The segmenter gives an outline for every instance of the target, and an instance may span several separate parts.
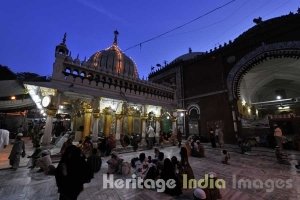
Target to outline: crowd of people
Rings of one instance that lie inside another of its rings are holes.
[[[188,181],[195,178],[193,170],[189,162],[189,156],[187,148],[183,145],[180,149],[180,160],[174,155],[170,158],[165,157],[165,154],[156,147],[154,149],[154,158],[150,155],[148,156],[144,153],[140,153],[138,157],[132,158],[130,164],[119,157],[116,152],[111,153],[111,158],[107,161],[108,167],[107,174],[120,174],[125,176],[129,174],[132,168],[134,177],[143,179],[144,180],[151,180],[155,181],[159,179],[166,181],[173,179],[175,182],[175,187],[171,188],[166,187],[164,193],[174,196],[178,196],[182,194],[183,190],[185,190],[183,180],[183,175],[186,175]],[[200,199],[221,199],[221,194],[218,189],[206,188],[205,189],[197,188],[192,195],[195,200]],[[216,179],[216,175],[209,177]]]
[[[154,148],[154,157],[148,156],[144,153],[140,153],[139,156],[129,161],[124,161],[113,149],[117,146],[112,135],[111,135],[96,146],[93,143],[90,137],[86,137],[76,145],[74,145],[74,134],[68,135],[67,139],[63,144],[60,150],[61,159],[55,168],[51,160],[51,154],[49,150],[42,149],[39,144],[35,144],[35,150],[32,155],[28,156],[31,160],[29,168],[40,167],[39,171],[49,175],[55,175],[58,191],[60,194],[60,200],[76,199],[83,189],[83,184],[89,182],[94,178],[94,174],[100,171],[102,164],[101,156],[110,156],[107,162],[108,167],[107,174],[117,174],[126,176],[132,173],[143,179],[150,179],[154,180],[161,179],[165,180],[174,179],[176,184],[176,188],[166,188],[165,193],[174,196],[182,195],[183,187],[183,174],[187,175],[188,180],[194,178],[193,170],[189,163],[189,156],[201,158],[205,156],[205,148],[198,137],[189,137],[186,142],[182,145],[182,134],[180,130],[177,130],[175,135],[171,136],[169,140],[180,148],[180,161],[175,155],[170,158],[166,158],[164,153],[157,148],[162,144],[165,138],[159,139],[159,144],[155,145],[155,131],[150,125],[147,130],[147,141],[149,149]],[[221,163],[228,164],[231,157],[228,151],[224,147],[223,131],[218,125],[213,129],[209,130],[210,141],[213,148],[220,147],[222,150]],[[20,159],[26,155],[24,142],[22,139],[23,134],[19,132],[16,136],[9,158],[10,164],[15,171],[19,167]],[[275,155],[280,164],[289,164],[288,155],[283,153],[282,148],[283,139],[284,137],[280,128],[275,123],[274,128],[274,137],[276,141]],[[196,188],[193,193],[193,199],[220,199],[221,195],[219,190],[215,190]],[[6,147],[8,143],[6,139],[7,135],[6,131],[0,129],[0,150]],[[300,169],[300,164],[295,166]],[[212,177],[216,179],[215,173]],[[136,145],[134,150],[137,150]]]

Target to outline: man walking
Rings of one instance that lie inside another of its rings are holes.
[[[282,138],[283,136],[281,128],[276,124],[274,124],[274,129],[275,127],[274,131],[274,135],[276,142],[276,146],[278,146],[281,150],[282,148]]]
[[[182,134],[180,129],[178,129],[177,134],[178,146],[180,149],[181,145],[182,139]]]
[[[24,141],[20,138],[24,135],[22,133],[18,133],[17,135],[14,143],[10,154],[9,156],[10,164],[12,167],[12,169],[17,170],[17,169],[19,166],[21,156],[24,157],[25,157],[25,146]]]

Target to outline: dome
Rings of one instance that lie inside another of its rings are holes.
[[[125,76],[133,78],[138,78],[138,73],[136,65],[133,60],[123,53],[120,49],[117,44],[117,37],[118,33],[119,32],[115,31],[115,37],[114,42],[112,46],[104,50],[99,51],[95,53],[90,57],[88,61],[90,69],[91,68],[100,71],[104,71],[112,73],[121,76]]]
[[[203,52],[189,52],[189,53],[182,55],[173,60],[172,62],[181,61],[185,61],[193,59],[197,57],[198,56],[200,56],[204,54]]]

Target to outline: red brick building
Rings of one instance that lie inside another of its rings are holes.
[[[260,136],[268,134],[271,130],[272,122],[277,121],[287,128],[286,132],[294,137],[300,133],[300,128],[296,122],[300,113],[300,59],[300,12],[264,21],[260,18],[253,20],[256,24],[234,40],[207,52],[190,52],[179,57],[169,64],[149,75],[149,80],[153,82],[168,85],[176,88],[177,106],[186,111],[184,130],[186,134],[198,134],[205,137],[208,133],[209,128],[214,128],[218,123],[224,130],[224,138],[226,143],[236,143],[236,136]]]

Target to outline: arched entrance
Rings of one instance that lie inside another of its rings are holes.
[[[170,134],[172,131],[172,124],[171,117],[170,113],[166,112],[164,113],[163,113],[161,121],[161,130],[163,133],[164,134]]]
[[[300,56],[300,42],[284,42],[266,45],[264,44],[253,51],[246,55],[233,67],[228,76],[227,81],[227,85],[229,93],[229,98],[233,104],[235,113],[238,117],[240,124],[239,132],[245,137],[259,137],[261,142],[265,142],[268,146],[272,145],[267,140],[267,136],[272,130],[272,125],[276,123],[282,126],[286,135],[291,142],[295,141],[296,134],[298,134],[300,119],[294,116],[299,115],[300,107]]]
[[[189,135],[199,135],[199,131],[200,129],[199,125],[200,113],[200,107],[196,104],[192,104],[187,108],[188,112],[188,131]]]

